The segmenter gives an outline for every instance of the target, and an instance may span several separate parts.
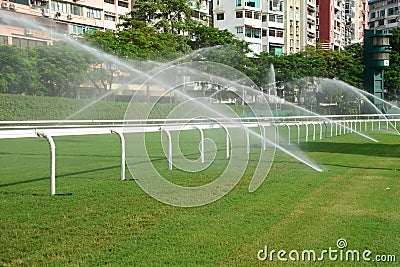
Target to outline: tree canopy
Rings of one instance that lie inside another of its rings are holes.
[[[250,50],[248,44],[238,39],[230,32],[203,25],[199,22],[192,20],[190,15],[193,10],[187,4],[186,0],[141,0],[135,2],[134,10],[121,18],[123,22],[118,26],[118,30],[114,32],[109,30],[86,33],[83,41],[108,53],[126,59],[138,60],[169,61],[182,57],[194,60],[211,61],[228,65],[244,73],[258,85],[263,88],[268,88],[268,71],[274,66],[277,86],[286,90],[288,96],[294,97],[294,92],[305,86],[303,78],[312,77],[328,78],[340,80],[358,88],[363,88],[363,47],[359,44],[350,45],[342,51],[326,51],[319,47],[309,47],[299,53],[277,56],[264,52],[254,57],[248,57]],[[0,93],[79,97],[79,86],[87,81],[95,86],[97,90],[110,90],[115,72],[112,66],[98,68],[93,66],[109,66],[102,61],[86,55],[71,46],[56,42],[54,46],[45,46],[27,49],[19,49],[13,46],[5,45],[0,46]],[[400,29],[394,29],[391,41],[392,52],[390,56],[390,66],[385,72],[385,87],[389,100],[398,98],[400,93]]]

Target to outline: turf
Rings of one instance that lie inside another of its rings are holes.
[[[49,196],[49,154],[47,142],[41,138],[0,140],[0,164],[1,168],[0,185],[0,265],[7,266],[97,266],[101,265],[122,266],[157,266],[162,265],[181,266],[204,265],[210,266],[221,265],[247,266],[254,265],[282,265],[278,259],[262,261],[257,260],[257,253],[267,245],[269,250],[310,250],[337,249],[336,242],[339,238],[347,239],[347,249],[372,251],[372,257],[378,254],[395,255],[398,265],[400,261],[400,201],[399,164],[400,149],[399,136],[388,133],[369,133],[381,142],[376,143],[353,134],[349,134],[314,142],[302,143],[301,147],[313,161],[324,168],[326,172],[317,172],[279,151],[268,177],[257,191],[249,194],[248,187],[256,162],[258,146],[253,146],[247,171],[235,188],[223,198],[208,205],[194,208],[181,208],[163,204],[149,196],[132,180],[120,181],[119,140],[116,135],[61,137],[55,138],[57,152],[57,196]],[[167,161],[155,141],[152,156],[158,169],[174,178],[178,184],[193,186],[209,182],[225,162],[201,174],[191,176],[193,180],[186,182],[187,174],[178,170],[167,171]],[[375,266],[376,262],[356,262],[330,261],[326,257],[322,265],[345,266],[361,264]],[[321,265],[321,262],[300,261],[296,262],[289,261],[286,265]],[[187,145],[187,153],[198,153],[196,145]],[[387,263],[391,266],[397,263]]]

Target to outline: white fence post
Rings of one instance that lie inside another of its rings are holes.
[[[125,150],[125,139],[122,133],[119,132],[114,130],[111,130],[111,133],[114,133],[118,135],[120,140],[121,148],[121,176],[121,180],[125,180],[126,179],[125,172],[125,159],[126,155]]]
[[[172,160],[172,140],[170,132],[168,130],[161,127],[160,126],[159,130],[165,132],[167,136],[168,142],[168,152],[167,156],[168,162],[168,170],[172,170],[173,165]]]
[[[200,139],[201,137],[200,146],[200,153],[201,163],[204,163],[205,162],[204,155],[204,135],[203,131],[200,127],[196,126],[193,126],[193,128],[198,130],[200,133]]]
[[[56,193],[56,183],[55,179],[56,171],[56,148],[55,143],[52,137],[52,136],[49,135],[43,132],[38,132],[37,135],[44,138],[48,141],[50,148],[50,193],[53,197]]]

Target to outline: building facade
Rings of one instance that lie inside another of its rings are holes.
[[[323,49],[328,50],[342,50],[344,46],[345,40],[346,31],[345,2],[344,0],[317,0],[318,14],[317,13],[318,27],[318,36],[317,40],[321,45]]]
[[[265,1],[266,6],[262,12],[262,52],[268,52],[273,55],[282,55],[284,52],[284,48],[285,44],[284,37],[285,28],[284,19],[284,1],[283,0],[279,1]]]
[[[256,55],[262,52],[268,52],[274,55],[278,55],[299,52],[308,46],[316,46],[316,0],[310,0],[301,1],[297,0],[236,0],[234,1],[214,0],[213,5],[214,27],[221,29],[226,29],[235,34],[240,39],[250,43],[250,47]]]
[[[248,42],[251,50],[256,54],[262,53],[262,35],[263,29],[262,14],[264,1],[258,0],[234,0],[230,1],[222,0],[217,0],[213,2],[213,15],[214,27],[223,30],[227,30],[235,34],[238,39]]]
[[[346,28],[345,45],[357,43],[363,43],[364,31],[366,29],[368,29],[368,0],[346,0],[345,3]]]
[[[400,16],[399,12],[400,4],[399,0],[368,0],[369,10],[369,25],[368,23],[370,29],[389,30],[395,28],[400,27]]]
[[[295,0],[285,0],[285,42],[285,53],[295,53],[299,52],[304,49],[308,46],[316,46],[316,4],[315,0],[305,0],[301,1]]]
[[[355,43],[363,43],[364,30],[368,28],[368,0],[345,0],[345,37],[344,46],[349,45]]]
[[[192,1],[188,1],[188,6],[192,8],[193,12],[192,13],[192,19],[193,19],[203,24],[203,25],[210,26],[212,25],[212,18],[210,14],[212,14],[212,6],[209,1],[205,0],[190,0]]]
[[[12,23],[8,23],[6,19],[0,20],[0,44],[13,44],[22,47],[27,47],[44,44],[51,44],[55,32],[75,36],[83,35],[86,31],[90,31],[94,29],[103,30],[107,29],[112,30],[116,30],[116,26],[120,21],[119,16],[123,15],[131,10],[131,4],[129,0],[84,0],[86,1],[72,0],[59,1],[53,0],[4,0],[0,2],[0,14],[3,13],[5,17],[11,17],[21,21],[17,27]]]
[[[187,3],[193,10],[192,17],[205,25],[212,26],[222,30],[226,29],[236,35],[236,37],[249,43],[254,54],[266,52],[276,55],[295,53],[320,43],[324,49],[342,50],[348,44],[362,42],[364,29],[368,28],[368,0],[191,0]],[[120,16],[130,12],[134,1],[124,0],[0,0],[0,11],[13,17],[33,21],[33,25],[42,25],[47,27],[49,31],[39,31],[37,27],[16,27],[0,19],[0,44],[15,44],[21,47],[25,47],[52,43],[52,32],[75,36],[79,36],[94,29],[105,30],[117,30],[117,24],[121,23]],[[389,27],[399,26],[399,0],[370,0],[371,6],[370,15],[371,21],[369,26],[385,29]]]

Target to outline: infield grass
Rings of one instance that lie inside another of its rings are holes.
[[[400,137],[394,134],[368,133],[381,142],[376,143],[353,134],[349,134],[308,143],[302,143],[301,147],[312,160],[326,170],[319,173],[279,151],[267,179],[257,191],[249,194],[248,186],[257,161],[257,147],[252,147],[249,165],[244,175],[236,187],[224,197],[211,204],[194,208],[182,208],[165,205],[150,197],[133,180],[119,181],[120,169],[119,140],[116,135],[56,137],[57,155],[57,194],[74,193],[70,195],[49,196],[49,154],[47,141],[41,138],[0,140],[0,265],[7,266],[158,266],[162,265],[181,266],[204,265],[211,266],[220,265],[227,266],[282,265],[275,256],[274,260],[261,261],[257,260],[257,253],[267,245],[269,250],[314,250],[319,252],[330,247],[337,250],[336,241],[343,237],[348,243],[347,249],[372,251],[371,258],[378,254],[395,255],[398,263],[389,263],[385,266],[394,266],[400,263]],[[167,171],[167,162],[156,140],[152,154],[158,169],[180,184],[194,186],[212,181],[226,164],[223,160],[216,161],[217,166],[198,174],[190,175],[178,170]],[[290,262],[285,265],[318,265],[355,266],[361,264],[375,266],[376,262],[350,262],[330,261],[326,256],[324,262]],[[197,137],[188,140],[187,153],[193,153],[194,159],[198,154]],[[160,138],[156,133],[154,139]]]

